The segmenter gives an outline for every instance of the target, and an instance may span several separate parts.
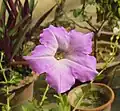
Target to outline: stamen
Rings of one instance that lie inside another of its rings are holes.
[[[55,58],[58,60],[63,59],[65,55],[65,52],[61,50],[58,49],[55,55]]]

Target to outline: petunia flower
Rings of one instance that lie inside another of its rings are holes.
[[[86,34],[78,32],[77,32],[74,30],[68,32],[62,27],[55,27],[51,25],[49,28],[44,29],[42,34],[40,34],[40,41],[41,45],[36,46],[34,50],[32,51],[30,56],[24,56],[24,59],[28,61],[28,63],[33,71],[39,74],[46,73],[46,80],[51,87],[55,89],[58,93],[62,93],[65,92],[70,89],[73,84],[75,83],[75,79],[77,79],[82,82],[93,80],[97,73],[96,68],[96,61],[95,57],[89,55],[92,51],[92,41],[93,33],[91,32]]]

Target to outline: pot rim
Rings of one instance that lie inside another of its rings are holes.
[[[115,96],[113,91],[108,85],[101,83],[92,83],[99,86],[103,86],[103,87],[108,89],[111,94],[111,97],[108,102],[98,107],[89,109],[80,109],[79,107],[79,110],[90,111],[98,111],[102,110],[111,104],[112,104],[112,103],[114,100]],[[72,107],[76,107],[72,104],[71,103],[70,101],[69,101],[71,97],[70,96],[72,92],[72,89],[68,94],[68,101]],[[73,89],[76,89],[82,85],[78,86],[75,88]]]
[[[33,74],[31,76],[27,76],[17,84],[15,85],[11,85],[9,88],[9,93],[13,93],[20,89],[21,88],[22,88],[30,84],[34,83],[34,82],[38,77],[39,75],[34,72],[30,72]],[[0,96],[4,94],[5,93],[0,93]]]
[[[32,83],[36,80],[38,76],[35,72],[31,72],[32,75],[30,76],[26,76],[23,80],[19,81],[21,82],[19,83],[15,86],[11,86],[10,88],[10,92],[14,92],[19,89],[26,86],[27,85],[28,85]]]

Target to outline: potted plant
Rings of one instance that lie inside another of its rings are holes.
[[[1,56],[0,65],[1,63],[0,72],[0,81],[1,93],[0,95],[4,95],[5,96],[1,96],[0,102],[4,109],[5,110],[10,111],[10,105],[14,107],[23,103],[28,100],[32,100],[33,94],[33,85],[35,78],[36,80],[36,75],[32,73],[31,75],[31,70],[29,69],[27,64],[22,58],[22,54],[25,53],[29,52],[36,43],[37,37],[33,37],[34,32],[40,25],[45,19],[53,9],[56,5],[55,5],[47,12],[41,17],[39,18],[37,22],[33,25],[32,14],[36,4],[35,0],[31,0],[29,1],[27,0],[22,4],[20,0],[14,0],[16,1],[10,0],[3,0],[1,5],[0,16],[0,53],[1,51],[0,58]],[[9,95],[12,95],[10,101],[9,99]],[[8,105],[6,110],[6,104]],[[14,110],[12,107],[12,111]],[[32,46],[30,45],[33,44]]]
[[[114,93],[110,87],[104,84],[100,83],[95,83],[91,84],[91,89],[89,91],[83,92],[83,90],[86,86],[87,87],[88,84],[84,84],[77,87],[71,90],[68,95],[68,100],[70,104],[71,104],[74,109],[73,111],[98,111],[102,110],[103,111],[111,111],[111,105],[114,100]],[[83,96],[84,94],[84,98]]]

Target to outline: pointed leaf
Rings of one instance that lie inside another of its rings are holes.
[[[16,18],[12,15],[14,14],[9,14],[8,20],[7,23],[7,29],[10,30],[15,26]]]
[[[6,1],[7,0],[3,0],[4,3],[7,11],[8,11],[8,14],[12,14],[12,12],[9,7]]]
[[[17,4],[18,7],[19,12],[23,7],[21,2],[22,1],[18,0],[18,6]]]
[[[3,50],[6,56],[8,61],[10,60],[11,56],[11,42],[9,37],[8,34],[7,30],[5,30],[4,37],[0,42],[1,42],[0,45],[2,46],[2,50]]]
[[[0,33],[3,33],[3,29],[4,28],[0,27]]]
[[[0,25],[1,27],[4,23],[5,25],[5,17],[6,7],[4,3],[4,2],[1,3],[0,16]]]
[[[29,6],[29,4],[28,0],[25,0],[23,9],[22,16],[23,18],[30,13]]]
[[[91,84],[88,84],[82,87],[81,88],[83,92],[84,93],[88,92],[91,88]]]
[[[0,39],[2,39],[4,34],[3,28],[1,26],[0,28]]]
[[[120,8],[119,6],[118,11],[119,17],[120,15]]]
[[[13,57],[17,54],[25,39],[25,36],[29,29],[29,26],[30,22],[24,27],[26,28],[22,29],[22,32],[21,30],[18,36],[18,38],[15,43],[13,49],[13,51],[11,59],[13,59]]]
[[[9,7],[10,7],[12,12],[15,17],[17,16],[17,11],[16,6],[13,1],[14,0],[7,0],[9,5]]]
[[[35,0],[30,0],[29,5],[30,13],[32,16],[33,9],[34,11],[35,4]]]
[[[73,10],[73,15],[75,18],[79,16],[81,14],[82,10],[83,9],[77,9]]]
[[[23,25],[25,25],[24,22],[26,21],[30,22],[28,21],[30,17],[30,15],[27,15],[23,20],[19,21],[19,23],[14,26],[14,28],[9,31],[9,36],[14,36],[15,34],[21,26],[24,27]]]
[[[96,76],[95,80],[101,80],[105,78],[105,75],[103,74],[98,75],[100,76]]]

